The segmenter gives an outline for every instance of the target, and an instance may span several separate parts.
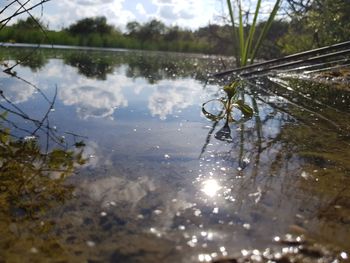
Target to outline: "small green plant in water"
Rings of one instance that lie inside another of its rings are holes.
[[[227,85],[222,88],[226,94],[224,98],[210,100],[202,105],[202,111],[205,116],[209,119],[216,122],[220,121],[221,119],[225,119],[225,123],[223,127],[215,134],[215,138],[219,140],[228,142],[232,142],[231,131],[229,124],[233,122],[236,123],[244,122],[250,119],[253,115],[253,109],[249,105],[245,104],[244,100],[240,99],[240,95],[245,95],[241,93],[240,87],[242,87],[243,81],[236,80]],[[220,109],[219,113],[215,114],[209,112],[205,107],[212,102],[219,102],[222,108]],[[239,110],[241,113],[241,117],[239,120],[235,120],[232,115],[232,114],[235,109]]]
[[[257,21],[261,6],[262,0],[257,0],[257,2],[251,26],[243,21],[244,12],[242,8],[242,0],[236,0],[236,5],[232,4],[231,0],[227,0],[227,5],[230,17],[231,24],[233,32],[234,51],[234,55],[236,59],[236,64],[238,67],[247,65],[248,62],[253,63],[258,51],[261,46],[263,41],[266,37],[267,33],[270,29],[273,21],[280,7],[282,0],[276,0],[273,8],[265,24],[258,37],[256,38],[256,33]],[[249,31],[246,35],[245,28],[249,27]],[[235,15],[238,15],[238,22],[236,22]],[[255,44],[252,42],[255,41]]]
[[[239,98],[240,93],[239,89],[242,85],[244,81],[236,80],[225,86],[224,85],[223,89],[227,95],[223,98],[210,100],[202,105],[202,111],[205,116],[209,119],[213,121],[218,121],[225,118],[227,123],[232,122],[239,122],[232,117],[232,113],[234,109],[238,109],[242,113],[243,117],[238,121],[245,121],[249,119],[253,116],[253,109],[248,105],[241,99]],[[221,111],[217,114],[213,114],[206,110],[206,105],[211,102],[215,102],[215,101],[220,103],[223,107]]]

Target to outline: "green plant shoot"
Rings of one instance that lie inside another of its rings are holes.
[[[243,13],[241,0],[236,0],[236,5],[232,5],[231,0],[227,0],[227,5],[230,17],[231,24],[233,32],[234,51],[234,55],[236,60],[236,65],[239,67],[247,65],[249,61],[249,63],[253,63],[258,51],[261,46],[263,41],[266,37],[267,33],[270,29],[273,21],[279,9],[282,0],[276,0],[276,1],[267,21],[264,26],[258,37],[255,36],[256,30],[257,21],[261,6],[261,0],[257,0],[256,6],[253,19],[247,36],[245,34],[245,29],[247,26],[243,20]],[[237,7],[238,17],[238,24],[235,20],[235,6]],[[256,40],[255,44],[252,42]],[[237,23],[238,25],[236,28]]]

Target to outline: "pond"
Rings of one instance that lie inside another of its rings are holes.
[[[107,52],[56,50],[36,50],[34,54],[29,49],[1,48],[0,61],[7,67],[19,62],[10,75],[0,72],[1,108],[0,215],[0,262],[208,262],[224,259],[249,257],[251,261],[286,260],[298,259],[307,262],[339,262],[347,260],[350,250],[350,94],[349,88],[284,75],[253,78],[243,83],[244,93],[241,99],[255,111],[251,118],[226,124],[225,119],[208,119],[202,111],[202,103],[225,96],[222,90],[225,81],[207,81],[208,74],[221,70],[230,63],[229,59],[199,55],[132,51]],[[234,111],[234,118],[239,119],[241,113]]]

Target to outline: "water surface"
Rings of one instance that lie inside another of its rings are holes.
[[[0,51],[2,63],[13,65],[17,60],[22,63],[14,68],[16,75],[12,77],[4,73],[0,74],[1,104],[1,127],[2,132],[1,189],[0,253],[5,262],[153,262],[203,262],[245,254],[248,250],[282,249],[284,245],[274,242],[288,233],[312,240],[322,248],[319,257],[326,248],[340,260],[345,259],[350,251],[350,136],[350,93],[348,89],[280,76],[252,79],[244,84],[244,101],[254,109],[254,116],[246,122],[229,123],[230,141],[219,137],[226,120],[210,121],[202,113],[202,103],[223,96],[220,81],[206,83],[207,74],[223,68],[230,61],[208,56],[128,51],[110,52],[39,50],[30,59],[26,59],[29,49],[2,49]],[[311,260],[318,260],[316,255],[308,255]],[[235,117],[240,118],[240,112],[234,112]],[[12,139],[5,137],[10,132]]]

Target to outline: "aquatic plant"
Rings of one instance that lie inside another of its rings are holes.
[[[276,1],[267,21],[264,25],[258,37],[255,36],[257,25],[257,19],[259,14],[262,0],[258,0],[256,6],[252,22],[252,24],[248,26],[248,24],[243,21],[244,12],[242,8],[242,4],[241,0],[236,0],[236,5],[232,5],[231,0],[227,0],[227,5],[230,17],[231,27],[232,25],[234,48],[234,54],[236,61],[237,66],[245,66],[248,62],[253,63],[258,51],[261,46],[263,41],[266,37],[267,33],[270,29],[282,1],[280,0],[276,0]],[[235,17],[236,14],[238,14],[238,21],[236,24]],[[249,28],[249,31],[247,35],[245,33],[245,28]],[[256,40],[255,44],[252,43]],[[234,11],[237,9],[237,12]]]
[[[0,116],[0,207],[1,205],[0,213],[10,214],[23,217],[32,216],[36,216],[54,205],[55,203],[64,201],[71,195],[73,188],[65,184],[65,179],[73,173],[76,166],[84,164],[85,160],[82,156],[83,143],[75,143],[76,150],[68,150],[61,148],[55,148],[47,152],[42,151],[37,140],[34,136],[22,138],[15,138],[11,135],[10,130],[1,123],[7,120],[7,112],[3,112]]]
[[[224,86],[223,89],[226,94],[226,96],[219,99],[213,99],[206,102],[202,104],[202,113],[209,119],[213,121],[220,121],[221,119],[225,119],[225,123],[223,127],[216,133],[215,137],[220,140],[230,142],[232,141],[231,132],[229,125],[232,122],[236,123],[240,123],[244,122],[248,120],[252,117],[254,112],[252,108],[244,102],[240,95],[244,96],[240,89],[243,86],[244,82],[240,80],[232,81],[229,85]],[[221,108],[217,114],[209,112],[205,107],[212,102],[219,102]],[[238,120],[235,120],[232,115],[234,109],[238,109],[242,114],[242,118]]]

